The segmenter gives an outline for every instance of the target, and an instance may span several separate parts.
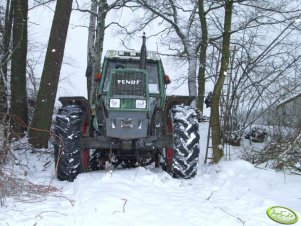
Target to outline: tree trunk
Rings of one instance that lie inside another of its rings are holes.
[[[11,39],[12,25],[14,6],[14,0],[7,0],[6,7],[5,20],[4,29],[3,40],[2,44],[3,48],[1,54],[1,61],[0,66],[1,64],[0,73],[0,112],[7,113],[9,108],[8,103],[8,91],[9,87],[8,83],[7,76],[9,57],[9,52],[11,45]]]
[[[53,20],[45,59],[37,100],[29,134],[29,142],[36,148],[41,148],[48,147],[48,136],[52,120],[53,111],[59,79],[60,72],[63,59],[66,39],[72,7],[72,0],[57,0],[57,2]]]
[[[200,60],[200,64],[198,74],[198,90],[197,107],[202,113],[203,111],[204,100],[205,88],[205,81],[206,83],[205,77],[206,67],[207,55],[208,37],[208,33],[206,17],[204,9],[204,0],[198,0],[198,4],[199,12],[198,10],[201,26],[202,34],[201,39]]]
[[[87,95],[90,100],[91,81],[93,76],[92,75],[93,67],[93,63],[95,56],[94,46],[95,40],[96,27],[97,15],[96,17],[97,11],[97,2],[94,0],[92,0],[91,5],[91,9],[90,9],[92,13],[90,13],[90,18],[88,34],[88,38],[87,55],[87,67],[86,71],[87,85]]]
[[[6,118],[4,113],[7,113],[8,109],[7,102],[7,88],[6,81],[3,76],[1,71],[0,80],[0,111],[2,114],[0,116],[0,120],[4,119],[5,118]]]
[[[13,29],[13,51],[12,55],[11,76],[11,114],[17,116],[17,120],[11,120],[12,128],[14,132],[19,134],[19,136],[24,136],[24,132],[27,130],[28,116],[27,96],[26,79],[26,73],[27,51],[27,26],[28,4],[28,0],[15,0],[14,8]]]
[[[95,75],[101,71],[101,60],[103,49],[103,44],[105,32],[105,23],[106,17],[108,10],[108,5],[107,0],[100,0],[98,4],[98,9],[97,24],[96,35],[94,51],[94,59],[92,59],[92,72],[91,81],[90,94],[89,99],[90,103],[93,103],[95,98],[95,94],[97,89],[97,85],[95,79]]]
[[[220,100],[221,92],[227,71],[228,66],[229,62],[230,50],[230,35],[232,19],[233,0],[226,0],[225,7],[224,31],[223,36],[222,51],[221,66],[219,76],[214,88],[212,99],[211,112],[212,135],[213,157],[213,162],[217,164],[224,155],[222,145],[222,138],[221,134],[220,121],[219,104]]]
[[[7,0],[6,6],[5,21],[3,39],[3,51],[1,61],[1,67],[3,75],[5,80],[7,80],[7,70],[9,58],[9,50],[11,38],[12,25],[13,15],[13,9],[15,4],[14,1],[16,0]]]
[[[196,76],[197,60],[196,56],[192,55],[191,54],[189,59],[188,57],[188,82],[189,96],[191,96],[196,97],[197,95],[196,78]]]

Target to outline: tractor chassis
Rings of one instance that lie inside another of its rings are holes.
[[[143,150],[147,151],[156,150],[169,147],[172,147],[172,136],[161,136],[163,137],[150,136],[145,138],[141,138],[135,141],[131,140],[125,141],[127,140],[120,140],[102,136],[97,136],[93,137],[82,137],[80,141],[81,143],[82,149],[122,149],[129,150],[133,149],[138,150]]]

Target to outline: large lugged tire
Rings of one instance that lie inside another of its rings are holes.
[[[166,165],[167,170],[173,177],[178,178],[190,179],[196,175],[197,171],[199,155],[199,127],[198,116],[194,108],[189,106],[175,105],[170,111],[170,123],[171,131],[173,135],[173,148],[168,148],[166,151]]]
[[[56,122],[54,127],[56,136],[58,141],[59,142],[55,142],[54,148],[55,158],[55,167],[58,180],[62,180],[73,181],[78,174],[88,169],[89,155],[89,150],[81,150],[80,139],[83,134],[86,133],[87,127],[87,118],[88,116],[81,106],[75,105],[68,105],[59,109],[59,111],[56,117]]]

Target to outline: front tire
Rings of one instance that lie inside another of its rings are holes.
[[[199,130],[198,116],[194,108],[189,106],[175,105],[170,111],[170,115],[168,125],[169,131],[173,136],[173,147],[165,149],[166,163],[166,171],[176,178],[181,178],[188,179],[193,177],[196,175],[197,171],[199,155],[199,137],[200,139],[198,128]]]
[[[74,181],[78,174],[88,170],[89,160],[89,149],[82,149],[80,143],[80,139],[83,135],[88,134],[88,115],[86,111],[80,106],[76,105],[67,105],[60,108],[58,113],[56,117],[55,129],[55,133],[58,140],[54,145],[55,161],[55,166],[57,178],[60,180]]]

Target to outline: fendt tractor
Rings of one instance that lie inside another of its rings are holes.
[[[196,176],[199,153],[199,121],[200,115],[194,108],[190,106],[194,98],[186,96],[166,96],[166,88],[170,81],[169,77],[165,75],[163,66],[159,55],[155,52],[146,51],[146,39],[144,34],[141,52],[129,51],[107,51],[103,63],[101,73],[97,75],[97,89],[95,97],[91,106],[86,98],[77,96],[59,98],[62,105],[57,114],[54,129],[59,141],[54,145],[56,174],[59,180],[73,181],[79,174],[90,170],[115,168],[120,166],[127,168],[152,164],[156,167],[160,166],[171,175],[176,178],[190,178]]]

